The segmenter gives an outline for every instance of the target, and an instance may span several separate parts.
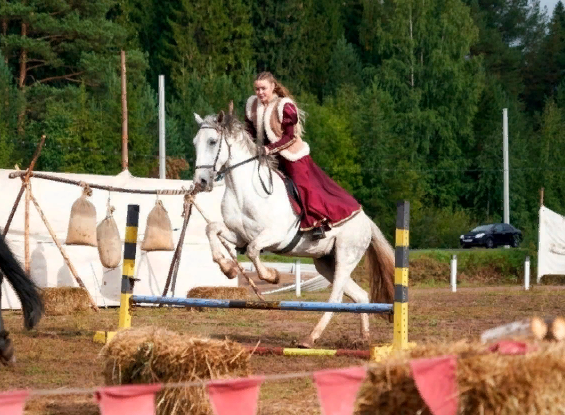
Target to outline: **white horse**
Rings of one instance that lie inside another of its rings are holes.
[[[343,223],[326,232],[326,238],[313,241],[308,233],[299,233],[300,218],[293,210],[283,179],[272,169],[272,157],[258,157],[258,148],[240,122],[221,112],[216,116],[211,114],[203,119],[197,114],[193,114],[200,128],[193,141],[196,152],[196,166],[193,183],[203,191],[211,191],[218,174],[225,174],[225,191],[221,207],[223,222],[211,222],[206,229],[211,248],[213,259],[228,278],[235,278],[240,272],[233,260],[224,256],[219,234],[237,247],[247,247],[246,253],[255,266],[260,279],[276,284],[279,279],[277,271],[266,267],[260,261],[261,250],[298,257],[312,257],[318,272],[333,284],[329,302],[342,302],[343,293],[358,303],[369,303],[369,295],[349,276],[366,252],[366,263],[371,282],[371,302],[392,303],[394,294],[394,253],[392,247],[374,222],[362,211]],[[333,312],[325,312],[309,336],[299,343],[300,347],[311,348],[320,336],[332,317]],[[361,314],[361,330],[364,341],[370,340],[368,314]],[[392,323],[392,314],[382,316]]]

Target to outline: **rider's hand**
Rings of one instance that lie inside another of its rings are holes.
[[[260,156],[265,156],[269,154],[269,150],[268,147],[264,146],[259,146],[258,148],[258,152]]]

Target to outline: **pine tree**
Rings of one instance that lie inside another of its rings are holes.
[[[181,0],[178,9],[174,11],[169,22],[172,29],[172,41],[167,45],[173,56],[167,63],[171,65],[173,76],[177,83],[184,73],[194,73],[200,76],[211,74],[216,75],[238,73],[252,58],[252,52],[251,45],[253,33],[253,29],[250,23],[250,7],[248,3],[242,0]]]
[[[11,74],[2,53],[0,53],[0,168],[12,168],[16,161],[12,159],[17,127],[17,115],[23,102],[20,92],[17,89]]]
[[[363,86],[363,69],[361,61],[352,45],[346,41],[345,36],[342,36],[337,42],[330,59],[327,72],[328,74],[328,80],[324,89],[325,95],[333,95],[343,84],[350,84],[355,86],[361,90]]]
[[[427,177],[430,185],[430,200],[442,206],[452,206],[464,192],[459,175],[453,172],[465,169],[467,162],[462,152],[462,143],[473,139],[473,120],[477,110],[483,83],[481,68],[481,59],[469,56],[471,47],[478,37],[478,31],[471,18],[469,9],[459,0],[433,1],[400,0],[372,4],[372,11],[363,16],[372,23],[365,25],[364,39],[372,52],[372,62],[378,66],[377,78],[380,88],[392,95],[396,116],[395,132],[403,137],[408,161],[417,165],[433,166],[435,171]]]
[[[538,111],[542,111],[547,98],[554,96],[558,86],[564,78],[565,64],[565,7],[560,0],[555,7],[552,18],[549,24],[549,30],[540,48],[529,54],[528,59],[524,68],[525,90],[524,97],[531,112]]]

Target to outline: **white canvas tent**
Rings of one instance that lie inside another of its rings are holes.
[[[544,275],[565,275],[565,217],[551,210],[542,205],[539,212],[539,232],[538,255],[538,269],[537,282],[539,282]]]
[[[72,204],[82,193],[81,187],[35,178],[31,178],[32,192],[78,273],[97,305],[101,307],[119,305],[122,270],[122,266],[112,270],[104,268],[100,262],[97,247],[64,245]],[[140,249],[145,230],[147,216],[155,204],[157,196],[123,193],[111,193],[93,188],[93,195],[89,199],[96,207],[98,224],[105,218],[108,196],[115,209],[114,216],[123,242],[128,204],[138,204],[140,208],[135,276],[141,280],[135,283],[134,293],[141,295],[162,295],[174,252],[145,252]],[[176,285],[175,295],[184,297],[191,288],[198,286],[238,286],[237,278],[229,281],[212,260],[209,244],[205,232],[206,223],[197,210],[193,209],[185,237]],[[31,277],[42,287],[78,286],[34,206],[30,202],[30,231]],[[53,173],[52,175],[90,183],[134,189],[178,189],[191,187],[190,181],[137,178],[126,171],[116,176]],[[0,170],[0,227],[4,227],[22,183],[20,179],[9,179],[10,170]],[[23,264],[24,258],[24,198],[23,196],[7,235],[7,241]],[[210,193],[197,194],[196,200],[210,220],[221,220],[220,205],[225,187],[221,184]],[[167,210],[173,226],[175,247],[182,228],[183,196],[166,196],[158,196]],[[18,299],[8,282],[4,281],[2,285],[2,309],[16,309],[21,308]]]

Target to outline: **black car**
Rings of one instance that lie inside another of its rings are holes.
[[[492,248],[499,246],[509,245],[516,248],[522,240],[522,232],[511,225],[503,223],[497,223],[495,224],[482,225],[477,227],[465,234],[460,236],[460,243],[463,248],[469,248],[473,246],[484,246],[487,248]]]

